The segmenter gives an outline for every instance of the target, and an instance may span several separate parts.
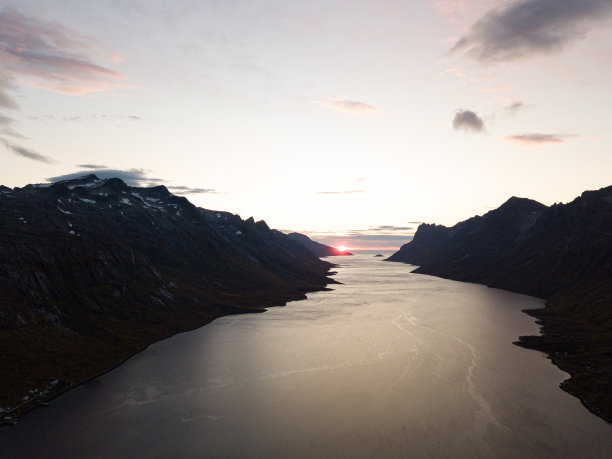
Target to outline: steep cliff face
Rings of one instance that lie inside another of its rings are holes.
[[[471,218],[450,228],[433,225],[420,225],[413,240],[388,259],[419,265],[417,272],[437,275],[458,280],[484,283],[488,285],[542,297],[549,297],[577,282],[584,283],[604,275],[606,267],[611,266],[612,259],[611,255],[612,241],[609,228],[612,221],[612,186],[595,192],[587,192],[569,204],[548,207],[527,199],[511,198],[499,208],[484,215]]]
[[[182,330],[196,328],[221,315],[251,311],[305,297],[306,292],[322,289],[331,281],[327,276],[331,264],[320,260],[304,247],[262,222],[243,220],[236,215],[197,208],[184,198],[172,195],[165,187],[133,188],[118,179],[101,180],[92,175],[49,185],[30,185],[12,190],[4,187],[0,190],[0,326],[4,338],[0,341],[0,405],[14,405],[23,392],[54,380],[76,383],[100,373],[152,342]]]
[[[606,419],[612,420],[612,395],[609,389],[612,385],[612,186],[595,191],[587,191],[570,203],[548,207],[531,200],[512,198],[499,208],[479,217],[474,217],[449,228],[433,225],[421,225],[412,241],[401,248],[389,260],[420,265],[416,272],[458,280],[482,283],[490,286],[528,294],[548,299],[546,309],[528,312],[542,320],[544,336],[523,338],[516,344],[548,352],[556,363],[573,376],[562,384],[563,388],[581,397],[589,408]]]

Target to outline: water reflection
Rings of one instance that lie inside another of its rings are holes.
[[[196,331],[175,336],[146,350],[109,374],[54,401],[49,407],[23,419],[18,426],[0,431],[0,447],[14,457],[54,456],[71,457],[103,456],[170,457],[413,457],[426,456],[518,457],[609,456],[612,451],[612,427],[586,411],[577,400],[557,388],[565,376],[538,353],[511,345],[518,335],[537,333],[538,327],[520,309],[541,305],[540,300],[507,292],[410,273],[410,267],[364,256],[342,258],[334,291],[311,294],[309,299],[261,314],[226,317]]]

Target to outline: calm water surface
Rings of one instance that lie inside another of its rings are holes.
[[[226,317],[193,332],[181,334],[154,345],[110,373],[53,401],[48,407],[36,410],[13,427],[0,429],[0,457],[10,457],[404,457],[612,457],[612,426],[589,413],[577,400],[557,388],[566,376],[540,354],[510,344],[520,335],[538,333],[538,327],[520,309],[541,306],[541,300],[494,289],[410,273],[411,266],[383,262],[369,255],[340,258],[335,291],[310,294],[308,299],[260,314]]]

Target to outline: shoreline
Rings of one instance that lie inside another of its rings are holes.
[[[299,295],[290,295],[281,303],[262,306],[247,307],[239,306],[233,306],[222,312],[218,312],[212,316],[208,316],[204,321],[194,326],[183,327],[166,335],[150,340],[128,354],[123,356],[109,367],[83,379],[79,379],[74,382],[58,379],[57,389],[49,397],[33,397],[27,401],[13,407],[11,411],[0,413],[0,428],[13,426],[18,423],[19,419],[39,408],[44,408],[51,402],[67,392],[94,381],[118,368],[130,359],[155,344],[183,333],[188,333],[203,327],[220,318],[234,315],[247,314],[258,314],[266,312],[269,308],[284,307],[287,303],[307,299],[307,294],[322,291],[330,291],[329,285],[338,284],[333,278],[327,277],[327,282],[319,288],[306,291]],[[334,264],[330,268],[326,276],[333,276],[337,273],[331,270],[338,266]],[[33,403],[29,406],[21,406],[35,401],[40,398],[40,402]],[[5,418],[10,416],[10,420]]]
[[[580,387],[581,381],[577,381],[578,378],[582,379],[582,383],[598,371],[596,366],[593,362],[594,358],[581,355],[576,349],[584,345],[584,341],[579,337],[557,333],[552,333],[548,330],[556,325],[558,327],[561,325],[548,323],[552,317],[546,317],[549,313],[546,309],[548,305],[548,300],[545,308],[533,309],[525,309],[521,312],[537,319],[536,323],[541,326],[540,335],[531,335],[521,336],[513,344],[526,349],[534,350],[544,353],[551,362],[562,371],[568,374],[569,378],[562,381],[559,385],[560,389],[580,400],[581,404],[590,412],[608,423],[612,425],[612,413],[591,402],[591,398],[597,396]],[[575,362],[579,361],[582,368]]]
[[[570,395],[578,399],[581,403],[588,411],[610,424],[612,424],[612,417],[608,416],[593,405],[583,396],[579,393],[575,392],[568,388],[566,383],[571,379],[573,375],[570,369],[562,364],[556,356],[541,348],[521,340],[519,336],[519,340],[512,343],[525,349],[533,350],[544,353],[547,359],[554,365],[562,371],[568,374],[570,377],[559,383],[559,388]]]
[[[540,325],[540,335],[519,336],[513,344],[524,348],[543,352],[552,363],[571,376],[559,384],[559,388],[578,399],[589,412],[608,423],[612,423],[612,344],[612,321],[607,325],[602,318],[611,316],[609,306],[612,302],[612,290],[606,282],[575,285],[557,292],[548,298],[540,298],[545,300],[544,308],[524,309],[522,312],[536,319],[536,324]],[[434,270],[423,270],[421,266],[411,263],[386,259],[387,261],[404,263],[414,267],[413,272],[463,282],[473,283],[536,297],[539,296],[520,287],[510,289],[478,279],[453,276],[438,275]]]
[[[14,418],[14,422],[4,422],[0,423],[0,427],[15,425],[21,417],[39,408],[45,407],[49,403],[67,392],[94,381],[118,368],[130,359],[144,351],[154,344],[161,342],[174,336],[196,330],[209,324],[218,318],[225,317],[225,315],[221,315],[210,320],[203,324],[192,329],[179,331],[173,334],[158,340],[152,342],[126,356],[113,366],[96,375],[76,383],[71,383],[63,382],[63,384],[54,395],[49,397],[18,413]],[[253,310],[252,313],[261,313],[266,311],[265,310]],[[19,407],[14,408],[18,409]]]

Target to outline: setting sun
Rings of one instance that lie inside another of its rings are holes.
[[[337,249],[341,252],[343,252],[347,250],[347,247],[346,247],[342,245],[338,246]]]

